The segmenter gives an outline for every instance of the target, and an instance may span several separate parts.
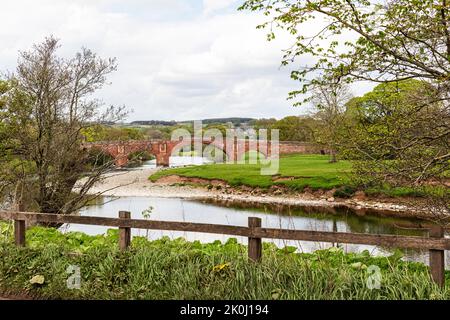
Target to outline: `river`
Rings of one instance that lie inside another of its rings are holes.
[[[416,219],[396,218],[377,215],[359,215],[347,208],[314,207],[285,205],[274,205],[258,203],[248,203],[212,200],[196,200],[172,197],[122,196],[120,197],[101,197],[92,205],[81,210],[80,214],[85,216],[118,217],[118,211],[130,211],[133,219],[145,219],[143,212],[151,207],[150,219],[156,220],[205,223],[239,226],[247,226],[248,217],[261,217],[263,227],[305,230],[348,232],[376,234],[390,234],[423,236],[426,232],[413,228],[420,221]],[[319,243],[315,242],[263,239],[275,243],[278,247],[295,246],[299,252],[308,252],[329,247],[333,245],[339,245],[347,252],[360,252],[367,249],[372,255],[388,255],[393,253],[392,249],[363,245]],[[231,236],[192,232],[186,232],[132,229],[132,236],[146,236],[150,239],[156,239],[166,236],[173,238],[182,237],[189,241],[198,240],[202,242],[225,241]],[[78,231],[93,235],[105,233],[108,227],[70,224],[62,227],[63,232]],[[428,263],[428,251],[402,250],[404,254],[404,259]],[[189,164],[201,164],[205,162],[200,158],[172,157],[170,166],[177,166]],[[140,167],[128,169],[131,172],[155,167],[154,161],[149,161]],[[246,244],[247,238],[233,236],[240,242]],[[447,267],[450,267],[449,251],[446,251],[447,259]]]
[[[123,197],[117,198],[107,197],[98,198],[97,203],[81,211],[80,215],[107,217],[117,217],[120,210],[130,211],[132,218],[144,220],[143,211],[152,208],[149,219],[156,220],[207,223],[241,226],[246,226],[248,217],[261,217],[263,227],[305,230],[352,232],[379,234],[424,235],[423,231],[409,228],[417,221],[409,219],[381,217],[368,215],[364,216],[358,216],[343,208],[335,210],[332,214],[329,209],[323,208],[275,206],[263,205],[250,207],[237,203],[209,201],[199,201],[176,198]],[[189,241],[211,242],[216,240],[225,241],[231,236],[202,233],[170,231],[132,229],[132,236],[146,236],[150,239],[156,239],[167,236],[173,239],[182,237]],[[273,242],[279,247],[294,246],[301,252],[308,252],[329,247],[334,244],[300,241],[274,240],[267,239],[263,240]],[[392,253],[391,249],[362,245],[342,244],[341,247],[348,252],[360,252],[368,249],[373,255],[388,255]],[[62,227],[63,231],[81,231],[92,235],[106,233],[107,227],[70,224]],[[406,260],[417,261],[428,263],[428,253],[415,250],[403,250]],[[243,237],[235,237],[240,242],[246,244],[247,239]],[[449,260],[447,251],[447,265]]]

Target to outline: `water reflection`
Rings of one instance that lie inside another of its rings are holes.
[[[246,226],[249,216],[261,217],[263,227],[305,230],[369,233],[374,234],[425,235],[424,230],[410,229],[419,224],[419,220],[366,215],[359,216],[345,208],[324,208],[260,205],[212,201],[197,201],[169,198],[124,197],[116,198],[104,197],[96,204],[82,210],[81,215],[108,217],[117,217],[120,210],[130,211],[132,218],[143,219],[142,212],[150,207],[154,208],[149,219],[156,220],[191,222]],[[225,241],[232,236],[201,233],[155,230],[149,230],[148,235],[149,239],[157,239],[163,236],[168,236],[172,238],[182,237],[189,241],[199,240],[203,242],[211,242],[215,240]],[[297,247],[299,251],[308,252],[329,247],[333,244],[327,243],[263,239],[282,247],[289,245]],[[391,249],[362,245],[342,244],[341,247],[348,252],[358,252],[368,249],[372,254],[381,255],[387,255],[392,253]],[[81,231],[92,235],[105,233],[108,227],[79,225],[73,224],[62,227],[67,231]],[[405,259],[428,263],[427,253],[415,250],[404,250]],[[132,235],[144,236],[148,234],[146,230],[132,229]],[[235,237],[240,242],[246,244],[248,238],[242,237]]]
[[[172,167],[177,167],[191,165],[198,165],[209,164],[213,163],[213,161],[203,157],[193,156],[171,156],[169,159],[169,166]],[[134,167],[129,168],[131,169],[141,170],[144,169],[149,169],[156,168],[156,159],[152,160],[146,161],[138,164]]]

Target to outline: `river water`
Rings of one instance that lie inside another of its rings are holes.
[[[213,161],[203,157],[193,156],[194,157],[180,156],[171,156],[169,159],[169,166],[172,167],[177,167],[191,165],[198,165],[209,164],[213,163]],[[150,161],[146,161],[141,165],[133,169],[142,170],[140,169],[156,168],[156,160],[148,160]]]
[[[370,215],[359,216],[347,209],[341,208],[332,209],[326,208],[274,206],[257,204],[248,205],[240,203],[209,201],[198,201],[174,198],[124,197],[116,198],[104,197],[98,199],[97,203],[80,211],[81,215],[108,217],[118,217],[118,211],[130,211],[133,219],[144,219],[143,212],[152,207],[149,219],[154,220],[207,223],[240,226],[247,226],[248,217],[261,217],[263,227],[305,230],[351,232],[377,234],[424,235],[424,231],[411,229],[419,221],[412,219],[394,218]],[[348,252],[360,252],[368,249],[373,255],[388,255],[394,252],[390,249],[364,245],[338,244],[264,239],[263,241],[274,242],[278,247],[295,246],[299,252],[308,252],[329,247],[333,245],[338,245]],[[132,229],[132,236],[146,236],[150,239],[156,239],[166,236],[173,238],[182,237],[189,241],[211,242],[216,240],[225,241],[232,236],[188,232]],[[79,225],[74,224],[62,226],[64,231],[81,231],[92,235],[105,233],[108,227]],[[428,252],[413,250],[402,250],[406,260],[418,261],[428,263]],[[247,237],[233,237],[246,245]]]
[[[425,231],[413,228],[421,221],[415,219],[397,218],[388,217],[378,214],[361,216],[347,208],[308,207],[271,205],[256,203],[249,204],[232,202],[219,202],[215,200],[205,201],[198,201],[175,198],[127,197],[100,197],[95,204],[81,210],[80,214],[85,216],[118,217],[118,211],[130,211],[133,219],[144,219],[143,212],[151,207],[150,219],[155,220],[220,224],[238,226],[247,226],[249,216],[262,218],[262,227],[302,230],[331,231],[376,234],[389,234],[425,236]],[[393,253],[393,249],[363,245],[320,243],[314,242],[263,239],[275,243],[278,247],[295,246],[299,252],[309,252],[334,246],[340,246],[347,252],[360,252],[367,249],[372,255],[389,255]],[[173,239],[182,237],[189,241],[198,240],[202,242],[227,241],[231,236],[192,232],[186,232],[132,229],[132,236],[146,236],[151,240],[167,236]],[[93,235],[105,233],[108,227],[92,226],[71,224],[62,226],[63,232],[78,231]],[[199,157],[170,157],[170,167],[210,163],[210,160]],[[428,264],[428,252],[415,250],[403,249],[404,259]],[[153,168],[157,165],[153,159],[136,168],[132,168],[128,170],[140,170],[144,168]],[[450,253],[446,250],[446,266],[450,269]],[[248,238],[232,236],[241,243],[246,244]]]

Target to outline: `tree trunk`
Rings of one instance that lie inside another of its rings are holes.
[[[331,163],[336,163],[337,161],[336,151],[333,149],[330,150],[330,155],[331,157],[329,161]]]

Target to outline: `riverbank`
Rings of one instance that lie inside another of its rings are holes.
[[[223,300],[248,299],[278,300],[298,299],[450,299],[449,287],[440,289],[432,282],[426,264],[403,261],[398,253],[388,257],[374,257],[367,251],[359,253],[347,253],[335,247],[310,253],[295,253],[288,247],[280,249],[269,243],[263,243],[263,260],[259,263],[250,262],[247,257],[247,247],[232,239],[224,243],[216,242],[203,244],[197,241],[189,242],[181,238],[173,240],[166,238],[150,241],[143,237],[133,237],[130,250],[118,251],[118,230],[109,230],[106,235],[91,236],[81,233],[62,233],[52,228],[34,227],[26,231],[27,246],[21,249],[13,244],[12,234],[0,233],[0,296],[10,297],[21,296],[37,299],[215,299]],[[70,265],[81,269],[79,281],[68,281],[67,269]],[[373,279],[373,270],[379,270],[377,275],[378,283],[371,281],[375,286],[368,285],[368,280]]]
[[[295,206],[324,207],[330,208],[338,206],[348,207],[358,215],[373,214],[380,214],[384,216],[418,218],[427,218],[427,213],[414,210],[406,204],[391,202],[387,198],[382,201],[355,197],[348,199],[333,198],[333,189],[320,194],[309,192],[266,194],[264,190],[243,187],[237,188],[221,184],[212,187],[211,182],[203,183],[198,179],[189,181],[172,176],[166,177],[156,182],[149,181],[148,177],[157,172],[159,168],[124,170],[111,173],[105,176],[101,182],[96,184],[90,191],[91,194],[101,193],[106,196],[124,197],[128,196],[141,197],[176,198],[203,200],[213,200],[246,203],[252,203]]]

